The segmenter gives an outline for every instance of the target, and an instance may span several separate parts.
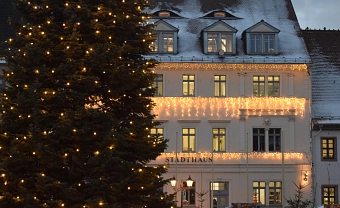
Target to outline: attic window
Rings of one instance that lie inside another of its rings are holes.
[[[225,13],[223,12],[215,12],[214,15],[214,17],[225,17]]]
[[[170,12],[166,11],[163,11],[159,12],[159,17],[170,17]]]

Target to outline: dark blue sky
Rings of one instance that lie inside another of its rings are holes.
[[[340,29],[340,0],[292,0],[296,14],[297,14],[301,29],[308,27],[311,29],[322,29],[325,27],[328,29]]]

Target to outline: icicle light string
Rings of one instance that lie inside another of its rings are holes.
[[[281,161],[282,156],[282,152],[249,152],[248,154],[244,152],[227,152],[223,153],[219,152],[214,152],[214,159],[219,160],[234,160],[238,161],[241,159],[246,159],[247,156],[252,159],[277,159]],[[160,159],[164,160],[166,158],[176,158],[176,155],[180,158],[206,157],[207,158],[212,156],[212,153],[210,152],[187,153],[180,152],[176,154],[175,152],[170,152],[172,153],[163,153],[155,160]],[[284,158],[287,159],[296,159],[301,160],[305,158],[306,154],[307,153],[292,152],[284,153]]]
[[[268,115],[266,114],[275,115],[287,115],[294,114],[303,117],[305,113],[305,104],[306,102],[304,98],[297,98],[271,97],[261,98],[253,97],[249,98],[239,97],[219,98],[205,97],[195,97],[191,98],[181,97],[154,97],[153,100],[156,104],[153,110],[154,114],[158,115],[158,118],[173,117],[180,117],[184,118],[189,117],[204,117],[208,116],[213,117],[235,117],[240,116],[240,111],[245,111],[246,115]]]

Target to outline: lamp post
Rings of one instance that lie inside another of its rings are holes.
[[[184,187],[185,186],[180,186],[180,187],[177,191],[176,188],[176,184],[177,182],[175,176],[172,176],[174,177],[170,179],[171,186],[176,190],[176,193],[179,189],[181,193],[181,205],[180,207],[182,208],[183,206],[183,191],[186,189],[190,189],[192,186],[194,181],[192,180],[190,174],[189,177],[186,181],[186,186]]]

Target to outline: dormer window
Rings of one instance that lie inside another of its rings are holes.
[[[203,30],[203,37],[204,53],[209,54],[218,54],[222,55],[220,53],[225,54],[223,53],[230,54],[235,54],[236,52],[236,34],[237,30],[236,29],[221,21],[219,21],[214,24],[210,26]]]
[[[212,11],[208,13],[201,18],[214,19],[232,20],[234,20],[241,19],[228,12],[224,11]]]
[[[172,18],[170,19],[177,18],[182,18],[181,16],[172,11],[164,10],[159,11],[155,12],[151,15],[153,15],[153,18],[160,19],[167,19]]]
[[[207,50],[208,53],[216,53],[221,50],[227,53],[232,53],[232,34],[224,33],[207,33],[208,40],[207,47],[208,47]]]
[[[162,11],[158,13],[158,16],[161,17],[170,17],[170,12],[166,11]]]
[[[150,47],[152,52],[163,52],[168,53],[166,52],[172,53],[174,50],[174,35],[173,33],[159,32],[155,32],[153,35],[154,41],[151,45]]]
[[[215,12],[214,15],[214,17],[225,17],[225,15],[226,17],[225,12]]]
[[[245,37],[247,54],[278,54],[278,36],[279,30],[270,25],[262,20],[262,21],[256,24],[250,28],[246,30],[243,34],[243,37]]]
[[[178,29],[173,26],[162,20],[160,20],[155,23],[156,27],[154,29],[152,33],[154,41],[149,45],[151,52],[156,53],[177,53],[177,39]]]
[[[265,54],[275,53],[275,34],[267,34],[264,33],[260,34],[250,34],[250,53],[267,53]]]

